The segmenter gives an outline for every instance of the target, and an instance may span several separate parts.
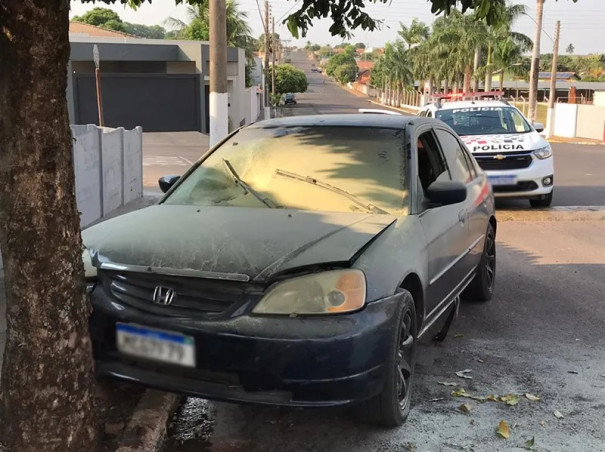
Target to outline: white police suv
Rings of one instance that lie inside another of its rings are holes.
[[[536,123],[534,128],[518,109],[501,100],[478,100],[443,102],[439,101],[427,105],[420,111],[419,116],[434,117],[441,120],[454,129],[470,150],[478,163],[487,174],[495,197],[528,198],[532,207],[549,207],[552,202],[554,183],[553,153],[550,144],[538,133],[544,131],[544,125]]]

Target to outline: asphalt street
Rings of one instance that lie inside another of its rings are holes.
[[[417,375],[413,405],[408,423],[398,429],[381,429],[359,423],[350,409],[304,410],[235,405],[189,398],[175,419],[166,450],[174,451],[288,452],[343,451],[496,451],[523,450],[533,440],[533,451],[605,451],[605,333],[605,221],[511,221],[499,223],[497,234],[498,249],[496,290],[492,301],[484,304],[464,302],[445,342],[434,344],[429,335],[419,345]],[[574,206],[605,205],[605,147],[555,144],[557,180],[556,204]],[[310,63],[303,53],[294,56],[295,65],[305,68],[311,82],[309,92],[298,96],[298,103],[288,114],[345,113],[368,107],[367,101],[330,82],[325,76],[310,72]],[[508,398],[509,402],[480,401],[466,397],[454,397],[452,393],[461,388],[476,397],[515,395]],[[510,439],[497,436],[496,430],[502,420],[510,429]],[[454,372],[467,369],[472,379],[459,378]],[[524,204],[511,202],[503,205],[530,209]]]

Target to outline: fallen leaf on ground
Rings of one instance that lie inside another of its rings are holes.
[[[477,358],[477,361],[480,363],[484,363],[484,360],[483,360],[479,358]]]
[[[501,420],[497,429],[496,432],[499,435],[503,438],[508,439],[510,436],[510,432],[507,424],[505,420]]]
[[[486,398],[486,400],[491,401],[498,401],[498,396],[494,395],[488,395]]]
[[[556,410],[553,413],[556,418],[560,419],[564,418],[564,416],[560,411]]]
[[[459,411],[463,413],[469,413],[472,409],[472,407],[468,404],[461,404],[458,408]]]
[[[469,395],[464,388],[460,388],[454,391],[450,394],[454,397],[466,397]]]
[[[537,402],[541,400],[541,398],[532,394],[528,393],[526,393],[525,396],[528,400]]]
[[[438,382],[438,384],[446,386],[457,386],[457,383],[453,382]]]
[[[463,338],[464,336],[464,334],[456,334],[452,337],[457,338]]]
[[[517,395],[512,394],[508,394],[508,395],[501,397],[501,401],[505,402],[507,404],[505,405],[513,406],[517,405],[519,403],[519,399]]]
[[[540,424],[542,427],[547,427],[548,425],[546,421],[541,421]]]
[[[455,373],[458,377],[466,379],[472,379],[472,376],[466,374],[473,371],[470,369],[466,369],[461,371],[455,372]]]
[[[533,436],[531,439],[526,441],[524,444],[523,448],[528,450],[532,450],[534,447],[535,443],[535,439]]]

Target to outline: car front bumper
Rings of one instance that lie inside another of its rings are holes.
[[[488,177],[499,176],[508,176],[513,175],[517,176],[517,184],[514,186],[494,186],[492,187],[495,198],[538,198],[542,196],[550,194],[553,190],[554,184],[554,166],[552,157],[544,160],[540,160],[534,157],[532,163],[527,168],[506,170],[489,170],[485,171]],[[544,178],[550,177],[552,181],[550,185],[544,185]]]
[[[394,313],[398,302],[397,295],[370,303],[362,310],[352,314],[318,317],[266,317],[242,315],[224,320],[207,321],[189,318],[161,316],[137,309],[108,297],[103,290],[97,288],[91,297],[93,308],[90,323],[97,376],[118,378],[169,391],[216,400],[290,406],[333,406],[354,403],[371,398],[382,390],[385,380],[385,362],[396,321]],[[131,323],[193,336],[195,344],[196,367],[189,368],[122,355],[116,348],[116,322]]]

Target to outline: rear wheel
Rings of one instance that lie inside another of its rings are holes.
[[[486,235],[483,253],[482,253],[475,277],[473,279],[462,295],[465,300],[477,301],[484,302],[489,301],[492,297],[495,284],[496,272],[496,251],[495,232],[493,226],[489,223]]]
[[[553,198],[553,190],[548,194],[541,197],[537,199],[531,199],[529,200],[531,207],[536,208],[546,208],[551,206]]]
[[[409,415],[411,400],[411,392],[416,359],[417,321],[413,296],[407,291],[403,289],[401,303],[398,310],[398,320],[397,327],[393,333],[389,355],[385,364],[386,368],[386,378],[385,385],[381,393],[366,402],[360,407],[360,411],[365,420],[372,423],[388,427],[395,427],[403,424]]]

